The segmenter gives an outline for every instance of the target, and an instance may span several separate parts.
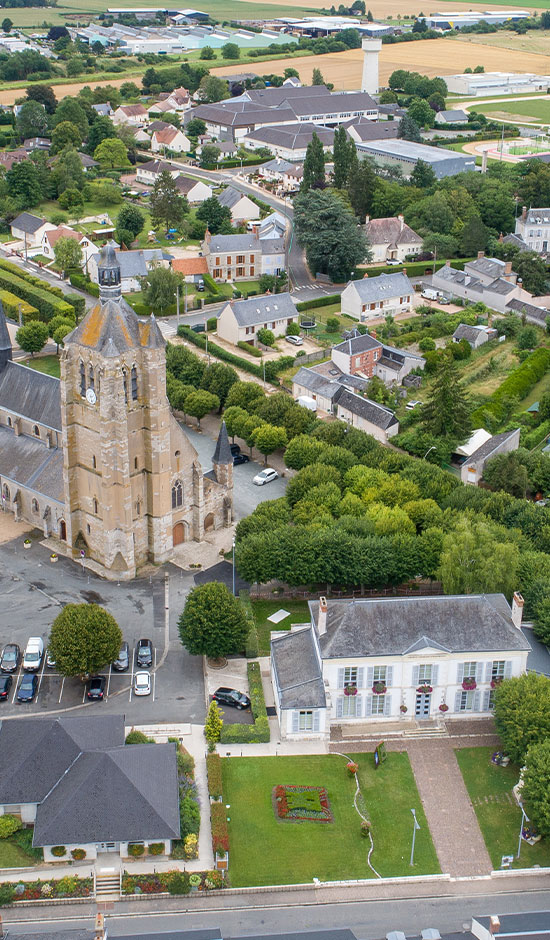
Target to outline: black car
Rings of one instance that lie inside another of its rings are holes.
[[[233,443],[233,444],[230,445],[230,450],[233,457],[241,453],[241,449],[239,445]]]
[[[21,657],[21,652],[19,646],[15,644],[8,644],[3,648],[0,660],[0,670],[4,673],[12,673],[17,671]]]
[[[250,706],[250,698],[246,695],[234,689],[223,687],[219,687],[211,697],[220,704],[235,707],[238,709],[243,709]]]
[[[248,463],[250,460],[249,456],[241,453],[233,454],[233,465],[237,465],[244,464]]]
[[[89,682],[87,693],[87,698],[90,700],[102,700],[105,696],[106,679],[102,676],[98,676],[92,678]]]
[[[12,675],[0,675],[0,700],[4,700],[8,699],[13,680]]]
[[[20,702],[29,702],[33,701],[37,691],[39,679],[37,675],[32,673],[25,673],[22,678],[17,691],[17,700]]]
[[[148,668],[152,666],[153,652],[152,643],[150,639],[139,639],[137,646],[137,665],[141,668]]]
[[[113,670],[122,672],[127,670],[129,667],[129,644],[126,642],[122,642],[117,659],[112,664]]]

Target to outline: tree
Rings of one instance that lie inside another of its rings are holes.
[[[140,89],[134,82],[128,81],[123,83],[120,87],[120,93],[123,100],[127,100],[133,98],[138,98],[140,94]]]
[[[215,52],[213,48],[209,46],[204,46],[201,51],[199,57],[202,60],[213,60],[217,57]]]
[[[211,196],[202,203],[196,211],[196,218],[201,221],[205,222],[211,234],[218,234],[224,229],[231,225],[231,210],[226,206],[222,206],[215,196]]]
[[[236,406],[249,412],[255,411],[260,399],[265,399],[265,393],[258,383],[250,381],[250,382],[239,381],[232,386],[229,392],[226,403],[226,407]]]
[[[437,182],[435,173],[432,167],[426,162],[418,159],[410,176],[410,184],[420,189],[426,189],[432,187]]]
[[[65,272],[71,269],[80,268],[82,264],[82,250],[80,244],[74,239],[70,237],[60,237],[54,247],[54,252],[56,264],[62,269],[63,276],[65,276]]]
[[[213,144],[204,144],[202,147],[200,157],[200,163],[201,167],[209,167],[216,166],[221,153],[220,148]]]
[[[57,100],[53,88],[49,85],[39,84],[29,86],[26,90],[27,99],[36,101],[44,106],[47,114],[51,115],[55,112],[57,105]]]
[[[333,162],[334,166],[333,173],[334,186],[338,189],[343,189],[348,185],[351,168],[354,162],[353,157],[356,152],[355,144],[348,137],[345,129],[343,126],[335,130],[334,136],[333,155]]]
[[[128,150],[124,143],[117,137],[103,139],[94,152],[94,159],[98,161],[101,165],[102,169],[118,169],[131,166],[128,156]]]
[[[522,350],[533,350],[538,344],[538,333],[534,326],[525,326],[520,331],[517,338],[518,347]]]
[[[210,704],[207,715],[204,731],[205,737],[208,743],[208,747],[209,751],[214,751],[216,745],[219,741],[223,725],[223,720],[221,711],[216,701],[214,699]]]
[[[183,645],[191,655],[203,655],[215,659],[239,652],[243,649],[249,626],[245,611],[238,599],[233,596],[224,583],[212,581],[194,588],[190,591],[178,625],[180,637]]]
[[[53,621],[50,635],[49,648],[56,662],[56,668],[63,676],[88,676],[97,672],[117,658],[122,640],[122,633],[114,617],[103,608],[96,604],[78,604],[68,603]]]
[[[231,366],[218,362],[214,362],[207,366],[203,374],[200,387],[218,397],[222,406],[224,405],[230,390],[234,384],[238,382],[238,374]]]
[[[56,344],[57,348],[56,352],[59,354],[59,349],[67,335],[74,330],[74,325],[67,321],[63,324],[58,326],[57,328],[53,333],[53,339]]]
[[[44,136],[47,130],[48,122],[46,111],[43,105],[36,101],[32,100],[28,100],[22,105],[16,120],[16,126],[18,134],[22,140],[37,136]]]
[[[545,676],[531,671],[521,676],[505,680],[496,688],[494,711],[496,728],[502,742],[503,749],[513,762],[521,766],[530,748],[550,738],[550,680]]]
[[[232,43],[228,42],[223,45],[221,49],[222,58],[231,60],[235,60],[240,58],[240,48],[236,43]]]
[[[439,92],[435,92],[429,97],[428,102],[433,111],[437,113],[445,109],[445,98]]]
[[[372,161],[368,159],[358,160],[356,153],[351,156],[347,192],[354,212],[361,222],[365,222],[366,214],[370,215],[373,210],[373,203],[376,192],[383,185],[376,174]]]
[[[458,368],[446,355],[441,361],[438,367],[437,373],[428,398],[421,412],[421,418],[424,429],[436,436],[446,437],[460,442],[464,440],[470,429],[470,403],[468,397],[460,385]]]
[[[76,150],[67,149],[57,157],[51,175],[51,179],[56,189],[58,196],[70,189],[77,189],[80,194],[85,184],[85,176],[80,158]]]
[[[98,116],[90,128],[87,139],[87,152],[92,155],[101,142],[106,139],[114,139],[118,131],[108,116]]]
[[[168,171],[163,171],[157,178],[154,184],[149,203],[152,221],[155,226],[163,225],[167,228],[177,228],[181,223],[184,216],[189,210],[187,199],[181,196],[171,175]]]
[[[301,192],[306,192],[312,188],[317,189],[325,187],[325,168],[324,151],[322,143],[316,133],[314,132],[311,140],[307,147],[303,170],[303,176],[300,188]]]
[[[82,138],[79,130],[77,126],[70,122],[66,121],[61,123],[54,128],[52,135],[52,144],[51,153],[56,154],[67,148],[78,150],[82,142]]]
[[[39,352],[44,346],[48,338],[48,328],[46,324],[36,320],[31,320],[29,323],[19,328],[16,334],[16,341],[20,347],[22,349],[33,357],[35,352]]]
[[[244,421],[246,421],[249,416],[247,411],[238,406],[234,405],[225,408],[223,417],[225,422],[228,435],[232,438],[234,444],[235,435],[238,435]]]
[[[275,342],[275,337],[274,333],[270,330],[265,327],[258,330],[257,337],[259,342],[266,346],[273,346]]]
[[[548,391],[543,393],[540,399],[539,404],[539,418],[542,422],[550,419],[550,391]]]
[[[276,426],[269,424],[263,424],[254,431],[253,438],[254,444],[259,451],[264,455],[264,466],[267,466],[267,456],[276,450],[285,447],[287,443],[287,433],[285,428]]]
[[[13,21],[9,18],[7,17],[3,19],[1,26],[3,32],[7,34],[10,32],[13,25]]]
[[[398,137],[409,141],[421,143],[422,139],[419,126],[410,114],[408,113],[401,118],[398,129]]]
[[[227,80],[211,75],[206,75],[201,79],[197,95],[199,101],[203,103],[211,103],[223,100],[229,98],[229,92]]]
[[[182,282],[181,276],[170,268],[166,268],[159,265],[151,268],[146,276],[142,280],[142,288],[145,302],[154,310],[164,311],[166,307],[174,303],[176,299],[177,288]]]
[[[550,741],[546,740],[531,746],[528,751],[525,761],[521,794],[522,802],[530,820],[541,835],[546,836],[550,835]]]
[[[188,123],[185,128],[186,132],[189,137],[198,137],[206,133],[206,123],[202,119],[198,118],[192,118]]]
[[[492,523],[483,520],[483,516],[476,518],[472,515],[464,515],[444,537],[440,560],[439,576],[446,594],[457,594],[501,592],[510,597],[514,589],[519,556],[517,545],[507,540],[506,531],[502,532]]]
[[[305,193],[300,193],[294,200],[295,231],[299,244],[305,249],[308,264],[313,273],[326,273],[336,282],[348,281],[357,264],[371,257],[364,232],[360,229],[353,215],[339,198],[330,193],[315,190]]]
[[[483,478],[490,487],[496,490],[503,490],[518,498],[525,498],[529,485],[529,477],[527,469],[518,456],[517,451],[506,454],[499,454],[487,461],[483,471]]]
[[[219,409],[220,405],[220,400],[217,395],[201,389],[190,394],[185,401],[185,410],[188,415],[197,418],[199,429],[201,419],[209,412]]]
[[[312,74],[312,85],[324,85],[325,83],[324,79],[321,72],[319,68],[314,68]]]
[[[145,222],[145,218],[140,209],[135,206],[125,203],[120,210],[117,220],[117,230],[122,229],[130,232],[134,240],[143,229]]]
[[[53,119],[53,127],[65,120],[77,125],[81,133],[81,139],[85,139],[88,133],[89,128],[89,124],[86,112],[83,107],[76,98],[66,97],[57,106]]]
[[[419,126],[427,126],[432,127],[435,119],[434,113],[428,102],[421,98],[415,98],[410,104],[407,111],[410,118]]]
[[[461,248],[462,254],[468,257],[477,256],[478,251],[486,249],[489,237],[489,232],[478,214],[474,214],[465,225],[460,236]]]

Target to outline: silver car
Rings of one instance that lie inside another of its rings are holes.
[[[151,694],[151,677],[149,673],[144,671],[138,671],[134,677],[134,694],[137,696],[143,696]]]
[[[271,468],[266,468],[263,470],[254,477],[252,482],[256,485],[260,486],[269,483],[278,478],[278,472]]]

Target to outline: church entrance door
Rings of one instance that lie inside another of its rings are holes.
[[[64,541],[66,541],[67,536],[66,527],[66,523],[62,520],[59,525],[59,529],[60,539]]]
[[[176,546],[185,542],[185,530],[183,522],[178,522],[173,528],[173,545]]]

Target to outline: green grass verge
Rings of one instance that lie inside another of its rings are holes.
[[[512,790],[519,778],[519,767],[511,764],[504,768],[493,764],[490,759],[493,749],[488,747],[471,747],[454,751],[494,868],[499,869],[503,855],[517,855],[519,834],[521,822],[521,812],[514,798]],[[544,839],[532,847],[522,840],[520,859],[514,862],[513,867],[518,868],[532,867],[536,865],[545,867],[550,865],[550,840]]]
[[[276,601],[252,600],[251,604],[256,623],[259,643],[259,656],[269,655],[270,649],[270,633],[274,630],[289,630],[292,624],[310,623],[310,615],[307,601],[297,601],[285,599]],[[277,624],[272,623],[266,619],[282,607],[289,612],[291,616]]]
[[[29,358],[23,361],[22,364],[36,370],[58,378],[60,377],[60,367],[59,358],[54,355],[48,355],[35,358]]]
[[[34,866],[37,862],[36,859],[29,855],[21,848],[9,839],[0,839],[0,868],[14,868]]]
[[[224,803],[229,804],[230,872],[232,886],[302,883],[311,882],[314,877],[324,880],[375,878],[366,863],[370,842],[360,836],[360,819],[353,805],[355,784],[348,774],[345,759],[336,755],[308,756],[301,757],[226,758],[222,760]],[[372,754],[352,755],[359,766],[359,782],[371,822],[374,846],[371,863],[383,877],[437,873],[440,869],[407,754],[390,752],[385,763],[375,771]],[[323,786],[327,790],[334,819],[332,823],[307,822],[297,823],[283,822],[276,819],[272,805],[272,788],[278,784]],[[421,830],[417,833],[414,868],[409,867],[412,828],[411,807],[415,807]]]
[[[535,121],[550,123],[550,102],[546,99],[534,99],[532,100],[503,100],[496,103],[488,103],[469,106],[471,111],[481,112],[487,115],[504,113],[511,116],[512,121],[515,115],[531,118]]]

